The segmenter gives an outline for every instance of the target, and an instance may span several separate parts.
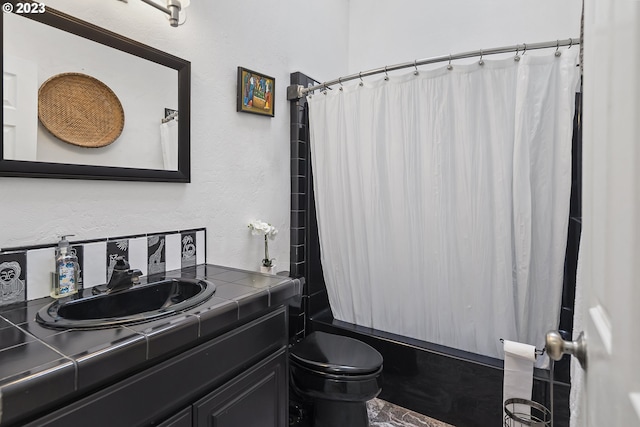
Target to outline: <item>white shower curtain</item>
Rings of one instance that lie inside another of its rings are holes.
[[[500,337],[543,347],[545,331],[558,328],[571,184],[571,143],[575,92],[580,72],[576,66],[578,49],[566,49],[560,57],[524,55],[519,62],[507,59],[439,69],[350,86],[309,97],[312,164],[323,270],[331,308],[336,319],[502,359]]]

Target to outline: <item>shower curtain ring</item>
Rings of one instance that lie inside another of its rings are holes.
[[[343,91],[343,85],[341,81],[341,76],[340,78],[339,76],[338,81],[340,85],[340,86],[339,90],[342,91]]]
[[[570,40],[570,43],[568,48],[569,50],[572,46],[573,42],[572,38],[568,39]]]
[[[447,68],[448,70],[452,70],[453,68],[452,63],[451,65],[452,56],[450,53],[449,58],[449,62]]]
[[[482,66],[484,65],[483,56],[483,51],[481,48],[480,53],[480,59],[478,63],[481,67]]]
[[[519,51],[519,45],[516,45],[516,52],[514,57],[514,61],[516,61],[516,62],[520,60]]]
[[[362,78],[361,72],[359,72],[359,76],[360,80],[359,86],[363,86],[364,84]]]
[[[417,60],[414,60],[414,69],[415,67],[414,75],[419,75],[419,72],[417,66]]]
[[[559,40],[557,40],[556,50],[554,55],[557,57],[561,56],[561,52],[559,50]]]
[[[524,49],[522,55],[523,57],[526,52],[527,48],[526,43],[523,43]]]
[[[384,80],[387,81],[389,80],[389,77],[387,71],[387,66],[384,67],[385,76]]]

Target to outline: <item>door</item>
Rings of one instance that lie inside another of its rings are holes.
[[[3,154],[4,159],[36,161],[38,113],[37,108],[38,85],[37,78],[37,67],[33,62],[4,53],[3,58]]]
[[[587,342],[588,363],[583,400],[585,422],[578,427],[617,427],[640,426],[640,128],[640,12],[640,0],[585,0],[584,74],[583,195],[583,233],[581,261],[583,292],[583,320]]]
[[[193,418],[194,426],[201,427],[281,427],[288,424],[288,397],[287,352],[285,348],[264,360],[257,365],[206,396],[193,405]]]

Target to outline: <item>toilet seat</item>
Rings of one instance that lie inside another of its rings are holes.
[[[365,376],[381,372],[383,357],[372,347],[360,341],[347,337],[317,331],[310,334],[301,342],[293,347],[290,352],[291,361],[303,367],[320,373],[347,376]]]

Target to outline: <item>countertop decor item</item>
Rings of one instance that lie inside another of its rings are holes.
[[[237,111],[264,115],[274,117],[274,108],[275,78],[238,66],[237,89]]]
[[[50,78],[42,84],[38,92],[38,117],[45,128],[60,140],[77,146],[94,148],[108,145],[115,141],[121,134],[124,126],[124,111],[118,98],[108,86],[95,78],[85,74],[77,73],[61,73]]]
[[[273,262],[276,258],[270,258],[268,248],[268,239],[274,239],[278,232],[276,228],[270,224],[259,220],[251,222],[248,226],[251,231],[252,235],[264,235],[264,246],[265,254],[262,260],[261,268],[261,272],[274,274],[275,265]]]

